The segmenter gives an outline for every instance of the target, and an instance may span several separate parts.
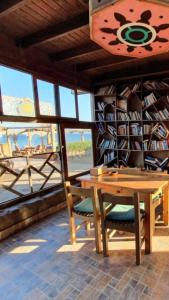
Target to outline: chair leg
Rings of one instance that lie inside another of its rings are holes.
[[[96,247],[96,251],[98,254],[102,252],[101,239],[101,227],[100,222],[98,219],[97,222],[95,224],[95,237]]]
[[[89,236],[90,232],[90,222],[87,221],[85,226],[86,228],[87,233]]]
[[[136,249],[136,265],[140,265],[141,261],[141,236],[140,229],[138,233],[137,231],[135,235]]]
[[[71,244],[75,244],[76,242],[76,229],[75,220],[74,216],[71,216],[70,219],[69,223],[70,221],[70,236]]]
[[[108,249],[108,239],[107,228],[102,227],[102,235],[103,249],[103,255],[104,257],[108,257],[109,256]]]

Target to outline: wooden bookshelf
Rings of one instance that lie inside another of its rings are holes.
[[[164,169],[168,167],[169,157],[169,78],[157,79],[136,81],[129,84],[128,82],[120,82],[102,87],[96,91],[95,100],[95,123],[97,134],[96,146],[97,150],[96,165],[105,164],[109,166],[115,166],[119,167],[121,165],[133,167],[149,168],[154,170],[158,168]]]

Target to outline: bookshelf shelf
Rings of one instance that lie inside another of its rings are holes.
[[[153,170],[160,167],[162,169],[168,166],[169,160],[169,149],[165,149],[169,143],[169,78],[161,79],[160,79],[130,82],[117,82],[108,86],[101,87],[99,93],[96,90],[95,101],[95,111],[97,130],[96,135],[101,136],[100,143],[97,142],[97,152],[99,164],[102,163],[114,166],[127,165],[132,167],[153,168]],[[109,133],[108,126],[111,132],[113,129],[113,134]],[[146,149],[151,147],[155,150]],[[105,118],[107,117],[111,118],[108,120]],[[105,146],[109,144],[109,148]],[[99,149],[100,151],[100,158],[99,155]]]

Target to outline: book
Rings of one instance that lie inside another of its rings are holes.
[[[128,112],[130,120],[136,121],[137,119],[138,121],[141,120],[141,113],[137,111],[129,111],[129,114]]]
[[[111,125],[107,125],[107,129],[108,133],[109,133],[113,136],[116,136],[116,128]]]
[[[157,99],[154,93],[152,91],[152,93],[144,97],[143,106],[145,108],[154,103],[157,102]]]
[[[117,131],[118,129],[118,135],[128,135],[128,126],[125,124],[121,125],[119,125]]]
[[[109,85],[111,86],[106,86],[99,88],[97,92],[95,94],[96,96],[103,95],[112,95],[115,91],[116,88],[115,85]]]
[[[162,139],[166,139],[168,136],[168,131],[167,127],[161,124],[157,123],[152,129],[152,134],[153,134],[159,138]]]
[[[119,112],[117,114],[117,120],[128,121],[130,120],[129,117],[127,113]]]
[[[120,94],[121,97],[125,97],[128,98],[132,92],[132,91],[128,85],[127,88],[126,86]]]
[[[143,132],[142,127],[142,125],[141,127],[139,123],[133,123],[131,124],[130,125],[130,135],[136,135],[134,136],[141,135],[142,135]]]
[[[127,111],[127,101],[125,100],[117,100],[117,108],[121,109],[125,111]]]

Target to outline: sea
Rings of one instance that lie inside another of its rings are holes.
[[[33,134],[31,142],[32,146],[36,146],[41,144],[43,138],[43,143],[44,145],[48,145],[48,142],[47,135],[45,135],[41,138],[38,134]],[[28,136],[23,134],[19,134],[17,138],[17,144],[20,149],[22,149],[28,146]],[[67,143],[72,142],[79,142],[81,137],[80,133],[70,133],[66,134],[66,141]],[[84,141],[91,141],[91,134],[88,132],[83,134]],[[5,135],[1,135],[3,136],[0,136],[0,144],[3,144],[7,142],[7,139]],[[9,139],[11,143],[12,149],[13,150],[15,150],[15,144],[12,136],[10,136]],[[58,137],[56,134],[56,140],[58,144]]]

